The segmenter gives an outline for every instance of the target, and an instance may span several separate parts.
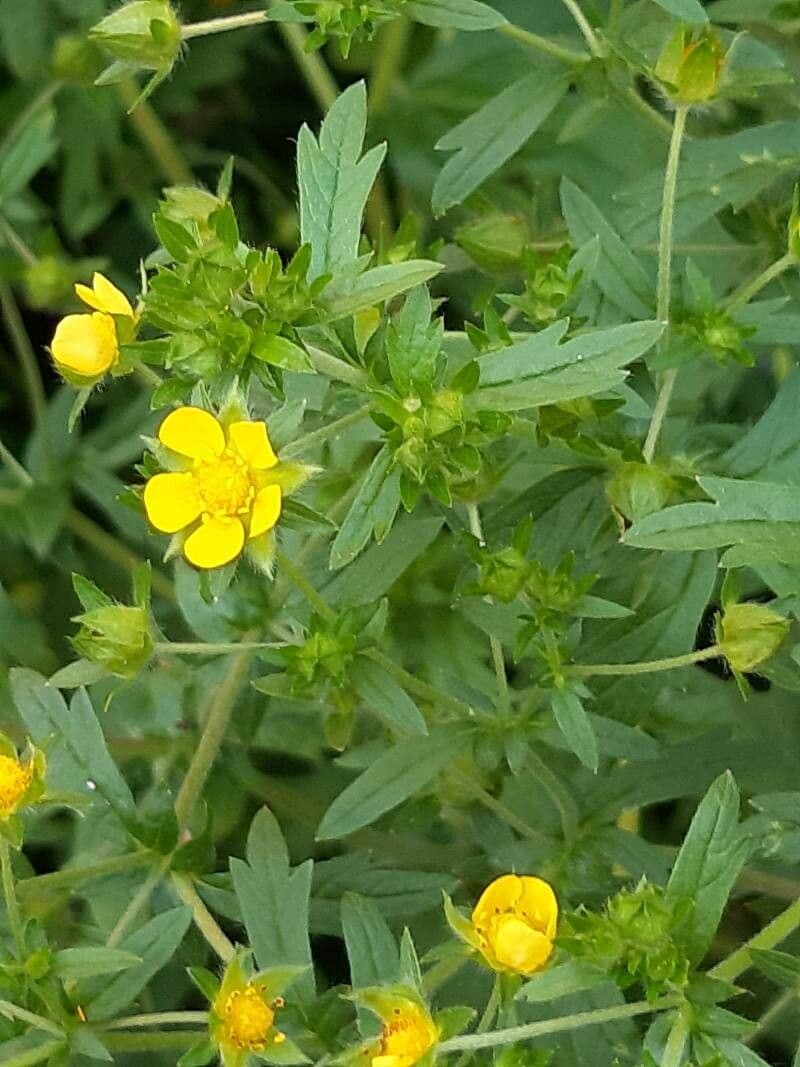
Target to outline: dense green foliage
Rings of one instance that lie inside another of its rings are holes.
[[[800,923],[800,374],[799,5],[791,0],[270,0],[266,4],[168,0],[0,0],[0,303],[4,315],[0,359],[0,1061],[7,1067],[224,1063],[541,1067],[747,1067],[799,1063]]]

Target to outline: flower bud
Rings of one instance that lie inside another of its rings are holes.
[[[519,595],[529,576],[531,568],[526,556],[513,547],[507,547],[497,552],[488,554],[481,564],[479,583],[482,592],[504,603],[510,603]]]
[[[672,487],[672,480],[667,474],[651,464],[626,462],[620,465],[606,485],[606,496],[612,506],[628,521],[634,522],[664,507],[668,500]]]
[[[494,213],[465,224],[457,229],[455,235],[456,242],[479,267],[490,273],[501,273],[519,267],[526,241],[525,227],[521,220],[513,215]]]
[[[654,69],[655,76],[663,83],[668,96],[676,106],[689,107],[708,102],[716,95],[725,58],[725,52],[721,41],[713,31],[706,29],[694,34],[682,26],[674,32],[661,54]]]
[[[746,673],[768,660],[778,649],[789,630],[790,621],[768,606],[752,603],[737,603],[726,606],[722,615],[717,622],[717,640],[727,661],[735,672]]]
[[[73,648],[84,658],[103,667],[116,677],[133,678],[149,660],[153,650],[153,643],[146,606],[130,606],[109,604],[93,608],[73,618],[81,625],[79,631],[72,639]]]
[[[100,44],[117,59],[128,65],[165,74],[169,71],[179,54],[181,42],[181,27],[178,19],[168,0],[134,0],[111,12],[90,30],[90,38]]]

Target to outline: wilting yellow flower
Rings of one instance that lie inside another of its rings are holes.
[[[435,1045],[439,1038],[439,1031],[429,1013],[422,1007],[409,1000],[405,1005],[395,1007],[392,1016],[385,1020],[380,1036],[377,1054],[373,1055],[371,1061],[372,1067],[411,1067],[422,1059]]]
[[[455,932],[481,955],[494,971],[530,975],[544,966],[552,953],[558,918],[558,905],[553,889],[541,878],[508,874],[498,878],[486,888],[475,906],[470,920],[460,915],[446,897],[445,906],[448,921]]]
[[[24,763],[18,759],[9,755],[0,755],[0,819],[6,819],[17,812],[19,808],[23,805],[33,777],[33,762]]]
[[[188,562],[204,570],[219,567],[237,558],[247,543],[272,530],[281,514],[282,490],[275,477],[268,472],[279,464],[263,421],[239,420],[225,426],[209,412],[195,407],[181,407],[170,413],[161,424],[158,433],[159,442],[176,457],[181,469],[153,475],[144,488],[144,505],[151,524],[159,531],[170,534],[188,531],[182,550]]]
[[[126,332],[132,333],[134,314],[131,304],[122,292],[101,274],[96,272],[92,280],[92,287],[79,284],[75,286],[76,295],[92,309],[92,313],[66,315],[58,324],[51,345],[51,353],[58,368],[66,378],[80,385],[90,384],[100,378],[117,363],[120,343],[117,319],[129,320],[131,327]]]

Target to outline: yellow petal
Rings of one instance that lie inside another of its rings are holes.
[[[162,444],[173,451],[193,459],[210,460],[221,455],[225,447],[225,440],[223,430],[216,418],[207,411],[199,408],[184,406],[172,411],[164,420],[159,428],[158,437]]]
[[[498,961],[503,967],[524,975],[533,973],[544,965],[553,951],[553,943],[551,939],[531,927],[521,919],[510,914],[502,916],[498,922],[493,940],[494,953]]]
[[[262,421],[239,421],[231,424],[228,428],[228,439],[241,457],[253,468],[259,470],[267,469],[276,465],[278,461],[269,439],[266,424]]]
[[[552,887],[545,881],[537,877],[523,876],[520,879],[522,891],[516,907],[517,912],[537,929],[544,933],[551,939],[555,936],[558,917],[558,903]]]
[[[281,488],[276,485],[271,485],[260,490],[257,495],[252,508],[249,531],[249,539],[257,537],[273,528],[277,522],[281,512]]]
[[[198,568],[211,569],[222,566],[233,560],[240,554],[245,540],[244,529],[240,520],[233,518],[213,517],[202,523],[187,539],[184,546],[184,553],[188,561]]]
[[[106,314],[96,313],[68,315],[58,323],[51,346],[51,351],[56,364],[87,378],[100,376],[115,363],[118,353],[116,330],[113,318]]]
[[[487,929],[495,916],[515,907],[522,895],[522,881],[518,875],[508,874],[495,879],[484,891],[477,903],[472,914],[473,925],[480,929]]]
[[[186,527],[201,514],[202,504],[192,473],[160,473],[150,478],[144,488],[144,505],[150,523],[161,532],[172,534]]]
[[[124,315],[132,318],[134,314],[131,304],[123,293],[99,272],[94,272],[91,288],[81,284],[75,284],[75,291],[78,297],[89,306],[99,311],[114,315]]]

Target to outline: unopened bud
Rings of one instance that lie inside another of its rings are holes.
[[[667,474],[651,464],[627,462],[620,465],[606,485],[606,495],[612,506],[626,519],[631,522],[637,521],[652,513],[661,509],[666,504],[672,489],[672,480]]]
[[[790,621],[770,607],[753,603],[736,603],[725,608],[721,617],[717,622],[717,640],[725,657],[734,671],[744,673],[751,671],[771,657],[780,647],[790,627]]]
[[[128,65],[165,74],[169,71],[179,54],[181,43],[181,26],[176,14],[168,0],[134,0],[111,12],[90,30],[90,38],[100,44],[118,60]]]
[[[721,41],[713,31],[706,29],[697,34],[680,27],[674,32],[657,61],[654,72],[657,78],[663,83],[669,97],[676,105],[686,107],[706,103],[716,95],[725,58],[725,51]]]
[[[153,650],[153,643],[146,606],[109,604],[93,608],[74,618],[80,625],[79,631],[72,639],[73,646],[80,656],[103,667],[112,674],[124,678],[134,677],[149,660]]]
[[[467,223],[456,230],[455,237],[457,243],[479,267],[491,273],[500,273],[519,267],[527,238],[524,225],[517,216],[495,213]]]

